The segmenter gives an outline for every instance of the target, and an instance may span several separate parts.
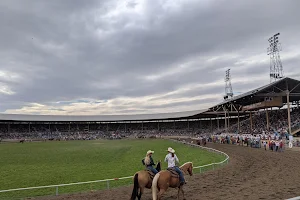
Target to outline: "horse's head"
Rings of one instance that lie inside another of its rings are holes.
[[[179,168],[186,174],[188,173],[191,177],[193,174],[193,163],[192,162],[188,162],[184,164]]]
[[[161,162],[160,160],[157,164],[156,169],[158,172],[161,171]]]

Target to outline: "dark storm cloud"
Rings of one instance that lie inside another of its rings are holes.
[[[223,81],[224,71],[228,68],[232,68],[233,88],[242,92],[268,83],[269,60],[266,54],[267,40],[274,33],[281,32],[280,38],[283,48],[282,57],[285,73],[299,79],[299,44],[297,36],[300,35],[300,29],[298,23],[300,2],[272,0],[264,1],[255,0],[243,1],[234,0],[230,1],[163,1],[77,1],[72,0],[60,1],[0,1],[0,43],[0,84],[1,111],[14,112],[14,110],[36,113],[29,105],[36,103],[47,107],[35,107],[43,112],[62,111],[72,112],[73,107],[53,103],[61,101],[71,102],[82,99],[90,99],[92,106],[96,106],[93,111],[97,108],[99,113],[120,112],[131,112],[135,105],[135,112],[160,111],[167,107],[182,105],[182,109],[206,106],[206,99],[214,99],[216,95],[222,96],[224,92]],[[204,94],[204,100],[198,99],[173,102],[172,98],[196,97]],[[114,104],[112,99],[125,97],[124,106],[117,107],[121,102]],[[85,102],[77,102],[83,105],[80,112],[90,112],[89,105]],[[95,105],[97,100],[107,100],[104,104]],[[202,84],[210,84],[207,88],[196,87]],[[180,91],[185,87],[190,87],[189,91]],[[257,78],[251,80],[251,75]],[[144,99],[142,104],[139,99]],[[233,85],[237,79],[237,85]],[[162,105],[159,101],[165,101]],[[74,108],[74,112],[80,111]]]

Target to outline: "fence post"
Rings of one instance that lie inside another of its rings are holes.
[[[213,165],[213,171],[215,168],[215,164],[213,162],[212,167]]]
[[[109,181],[108,179],[107,181],[107,189],[109,189],[110,188]]]
[[[56,186],[56,195],[57,197],[59,193],[58,190],[58,186]]]
[[[200,173],[202,173],[202,169],[201,171],[202,167],[198,168],[200,169]]]

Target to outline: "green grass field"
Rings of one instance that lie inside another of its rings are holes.
[[[192,161],[195,166],[202,165],[223,160],[223,156],[185,145],[167,140],[156,140],[108,140],[86,141],[71,141],[43,142],[0,144],[0,190],[37,186],[67,183],[87,181],[119,177],[130,176],[137,171],[144,169],[141,162],[147,150],[151,149],[155,151],[153,157],[155,161],[161,160],[163,161],[166,154],[166,149],[170,146],[175,149],[181,164],[188,161]],[[14,199],[18,197],[23,197],[55,194],[55,188],[48,188],[16,192],[0,193],[0,199]],[[106,182],[102,183],[98,183],[61,187],[59,189],[59,193],[71,193],[85,191],[103,189],[107,187]],[[110,182],[110,188],[133,183],[131,179]],[[167,168],[166,163],[163,163],[162,168]]]

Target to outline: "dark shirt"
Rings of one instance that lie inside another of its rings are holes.
[[[152,157],[150,157],[150,164],[145,167],[152,166],[154,165],[155,167],[155,164]],[[142,161],[143,165],[145,165],[144,158]]]

